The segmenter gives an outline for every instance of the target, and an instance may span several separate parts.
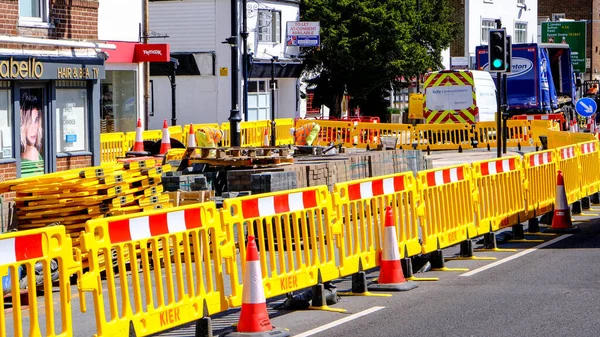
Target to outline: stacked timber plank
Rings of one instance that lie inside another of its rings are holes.
[[[23,230],[59,224],[65,226],[68,234],[74,239],[74,245],[78,246],[78,237],[85,228],[86,221],[105,217],[143,212],[143,211],[171,207],[168,194],[164,193],[161,178],[163,171],[170,171],[170,165],[158,165],[154,158],[133,158],[122,160],[116,164],[65,171],[32,177],[13,180],[0,183],[0,193],[12,191],[16,192],[15,200],[17,212],[17,230]]]

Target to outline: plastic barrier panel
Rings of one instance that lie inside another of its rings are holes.
[[[477,236],[477,231],[475,225],[474,208],[475,202],[473,194],[473,185],[471,177],[471,167],[465,164],[439,169],[428,170],[419,172],[417,176],[418,190],[420,194],[419,209],[420,223],[422,231],[422,252],[427,253],[459,243],[473,237]]]
[[[556,149],[560,147],[567,146],[574,144],[571,139],[571,134],[570,132],[558,131],[548,131],[548,148],[551,149]],[[587,139],[590,140],[592,139]]]
[[[600,177],[600,157],[598,151],[598,141],[594,141],[577,144],[578,148],[578,155],[580,166],[580,181],[581,197],[585,197],[590,195],[599,191]]]
[[[124,157],[126,152],[125,133],[101,133],[100,136],[100,151],[101,163],[107,163],[116,162],[118,157]]]
[[[522,164],[520,156],[515,156],[491,160],[477,162],[473,163],[473,179],[477,193],[477,226],[479,235],[495,231],[503,227],[511,226],[519,222],[519,218],[525,211],[523,177]]]
[[[254,140],[253,132],[255,134],[255,122],[241,122],[240,124],[241,138],[240,142],[242,147],[248,147],[255,146],[251,144]],[[220,128],[223,132],[222,147],[231,147],[230,138],[230,123],[222,123]],[[259,146],[262,146],[262,138],[261,143]]]
[[[417,203],[417,197],[416,181],[411,172],[402,174],[392,175],[335,184],[334,203],[342,228],[342,241],[337,243],[340,250],[340,276],[345,276],[357,273],[360,259],[364,270],[376,267],[378,262],[377,255],[381,250],[386,206],[392,206],[395,224],[401,258],[407,251],[409,257],[421,253],[421,245],[419,239],[419,232],[416,207]]]
[[[80,238],[83,251],[89,259],[89,270],[83,276],[80,283],[80,290],[92,293],[95,308],[98,336],[131,336],[130,324],[134,327],[136,336],[145,336],[203,318],[203,306],[205,302],[210,315],[228,309],[223,289],[221,250],[217,243],[224,239],[218,212],[214,203],[210,202],[162,210],[94,220],[86,222],[86,232]],[[106,268],[106,289],[104,289],[101,273],[101,262],[112,263],[113,268]]]
[[[71,238],[66,234],[64,226],[53,226],[43,228],[10,233],[4,233],[0,235],[0,275],[5,296],[0,296],[0,303],[2,307],[0,314],[0,336],[73,336],[73,329],[70,285],[69,280],[71,275],[81,270],[80,262],[74,260]],[[44,294],[40,297],[36,296],[38,290]],[[25,275],[23,279],[19,279],[21,275]]]
[[[531,142],[532,136],[529,127],[529,122],[526,120],[507,120],[507,147],[516,147],[531,146]],[[478,147],[489,147],[487,148],[497,147],[496,122],[480,122],[475,124],[475,133],[478,144]],[[498,134],[498,138],[502,135]]]
[[[525,154],[523,162],[524,166],[525,187],[526,218],[529,219],[546,213],[552,211],[555,200],[556,188],[557,160],[555,150],[545,151]]]
[[[550,130],[552,130],[555,126],[555,122],[548,120],[529,120],[531,135],[532,135],[533,145],[537,148],[541,148],[542,144],[539,136],[543,136],[547,137]]]
[[[368,146],[372,149],[377,148],[378,145],[385,141],[394,141],[397,149],[412,149],[413,133],[413,129],[412,125],[406,124],[395,124],[383,123],[385,124],[360,122],[356,126],[355,132],[357,135],[358,142],[356,147],[361,148],[365,148]]]
[[[168,127],[169,133],[170,138],[176,139],[184,144],[186,144],[185,139],[182,137],[184,136],[182,126],[178,125],[174,125],[176,126],[172,126]],[[187,137],[187,134],[184,135]],[[161,138],[162,140],[162,135]]]
[[[473,148],[472,143],[473,134],[472,133],[472,128],[470,124],[417,124],[414,130],[414,140],[417,145],[416,149],[427,150],[455,150],[469,149]]]
[[[556,149],[558,162],[558,170],[561,170],[563,174],[565,187],[565,192],[567,196],[567,202],[570,204],[582,198],[580,186],[580,176],[582,173],[577,155],[578,154],[577,145],[569,145],[571,146],[560,147]],[[555,182],[551,185],[556,186],[556,178],[551,181]]]
[[[342,121],[312,120],[300,119],[296,121],[296,128],[309,123],[317,123],[321,128],[318,137],[313,145],[326,146],[333,142],[335,145],[339,144],[343,144],[344,147],[353,147],[358,141],[358,136],[355,132],[354,129],[358,122]]]
[[[339,273],[335,256],[334,230],[338,225],[327,186],[315,187],[223,200],[223,225],[228,233],[228,243],[238,245],[240,252],[239,259],[230,273],[232,293],[230,303],[236,307],[242,304],[239,265],[244,269],[246,239],[247,235],[254,235],[258,246],[265,296],[269,298],[305,288],[317,284],[319,271],[324,282],[339,278]],[[338,227],[336,234],[341,234]]]
[[[276,146],[289,145],[294,145],[294,137],[290,134],[290,129],[294,127],[294,121],[291,117],[286,119],[276,119]]]

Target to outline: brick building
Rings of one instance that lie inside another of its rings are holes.
[[[96,42],[98,38],[98,0],[0,0],[0,181],[99,164],[99,124],[100,80],[104,78],[104,64],[106,55],[100,48],[114,49],[114,45]],[[14,196],[9,194],[2,197],[9,200]]]
[[[538,9],[538,17],[539,25],[545,21],[557,21],[562,18],[579,21],[583,20],[587,22],[587,45],[586,58],[590,61],[585,63],[592,66],[586,68],[586,73],[583,79],[600,79],[600,52],[599,48],[600,30],[600,0],[574,0],[570,1],[558,0],[545,0],[539,2]]]

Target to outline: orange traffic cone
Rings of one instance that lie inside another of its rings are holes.
[[[167,120],[164,120],[163,124],[162,135],[161,145],[160,149],[159,154],[166,154],[171,148],[170,140],[170,136],[168,128]]]
[[[261,281],[262,279],[261,267],[257,247],[254,236],[248,236],[248,240],[246,252],[246,267],[243,274],[243,282],[242,305],[239,321],[235,332],[227,335],[230,336],[248,336],[249,333],[252,336],[290,336],[285,330],[275,329],[271,325],[267,310],[266,301],[263,286]]]
[[[135,142],[133,147],[130,152],[129,150],[126,154],[126,157],[136,157],[147,156],[148,154],[149,153],[144,150],[143,131],[141,121],[141,119],[138,119],[137,123],[136,132]]]
[[[393,220],[393,214],[392,209],[389,205],[386,209],[385,220],[385,225],[383,233],[383,241],[381,258],[380,263],[380,270],[379,277],[376,284],[371,285],[367,288],[374,291],[378,290],[387,291],[405,291],[413,289],[417,287],[416,283],[406,280],[403,273],[398,246],[395,226]]]
[[[189,131],[187,138],[187,147],[195,147],[197,146],[196,141],[193,125],[194,124],[190,124]]]
[[[266,147],[270,146],[268,131],[266,128],[264,131],[263,142],[263,146]]]
[[[564,180],[562,172],[559,169],[557,177],[556,195],[555,199],[554,212],[551,227],[546,231],[552,232],[569,233],[576,232],[580,230],[578,227],[572,225],[571,212],[568,205],[566,193],[564,185]]]

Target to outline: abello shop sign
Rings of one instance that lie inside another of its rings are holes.
[[[135,62],[170,62],[170,49],[168,44],[138,44],[135,46],[134,59]]]

